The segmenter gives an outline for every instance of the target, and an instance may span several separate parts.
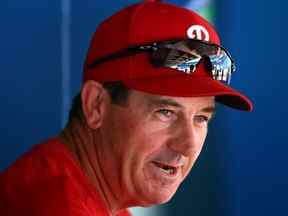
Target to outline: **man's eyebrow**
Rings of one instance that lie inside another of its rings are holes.
[[[211,114],[209,121],[211,121],[213,118],[214,120],[214,118],[216,114],[216,106],[214,105],[213,105],[203,108],[200,112],[208,113]]]
[[[212,105],[213,106],[209,106],[202,109],[201,112],[214,113],[215,113],[216,107]]]
[[[158,97],[160,98],[156,97],[158,98],[151,98],[149,101],[149,105],[160,105],[173,106],[179,108],[183,108],[183,106],[174,100],[173,99]]]
[[[179,108],[185,108],[181,104],[174,100],[169,98],[158,97],[156,98],[151,98],[149,102],[149,105],[162,105],[171,106]],[[213,113],[211,114],[215,113],[216,108],[215,105],[210,105],[200,110],[200,112]]]

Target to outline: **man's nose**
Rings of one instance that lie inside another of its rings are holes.
[[[170,140],[168,144],[169,148],[187,157],[195,156],[196,157],[198,156],[202,148],[204,140],[202,140],[204,136],[201,136],[200,131],[194,126],[192,122],[186,121],[188,122],[183,123],[176,128],[178,129],[175,129],[173,138]]]

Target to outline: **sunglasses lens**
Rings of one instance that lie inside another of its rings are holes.
[[[222,48],[216,45],[207,44],[199,41],[191,40],[185,40],[172,43],[165,43],[158,45],[157,49],[152,53],[151,58],[152,64],[157,67],[161,67],[162,66],[172,68],[185,73],[190,74],[195,72],[197,64],[201,61],[201,59],[205,58],[205,64],[211,72],[213,79],[225,82],[226,84],[230,84],[231,75],[235,67],[233,62],[229,54]]]

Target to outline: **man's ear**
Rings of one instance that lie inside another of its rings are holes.
[[[100,127],[102,122],[103,117],[108,104],[107,102],[108,100],[108,95],[107,93],[101,84],[95,81],[91,80],[85,82],[82,88],[81,94],[82,104],[82,108],[85,119],[88,126],[92,129],[96,129]]]

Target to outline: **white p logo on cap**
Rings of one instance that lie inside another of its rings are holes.
[[[200,25],[192,25],[187,31],[187,35],[190,39],[194,39],[201,40],[209,41],[210,37],[208,32],[206,28]]]

